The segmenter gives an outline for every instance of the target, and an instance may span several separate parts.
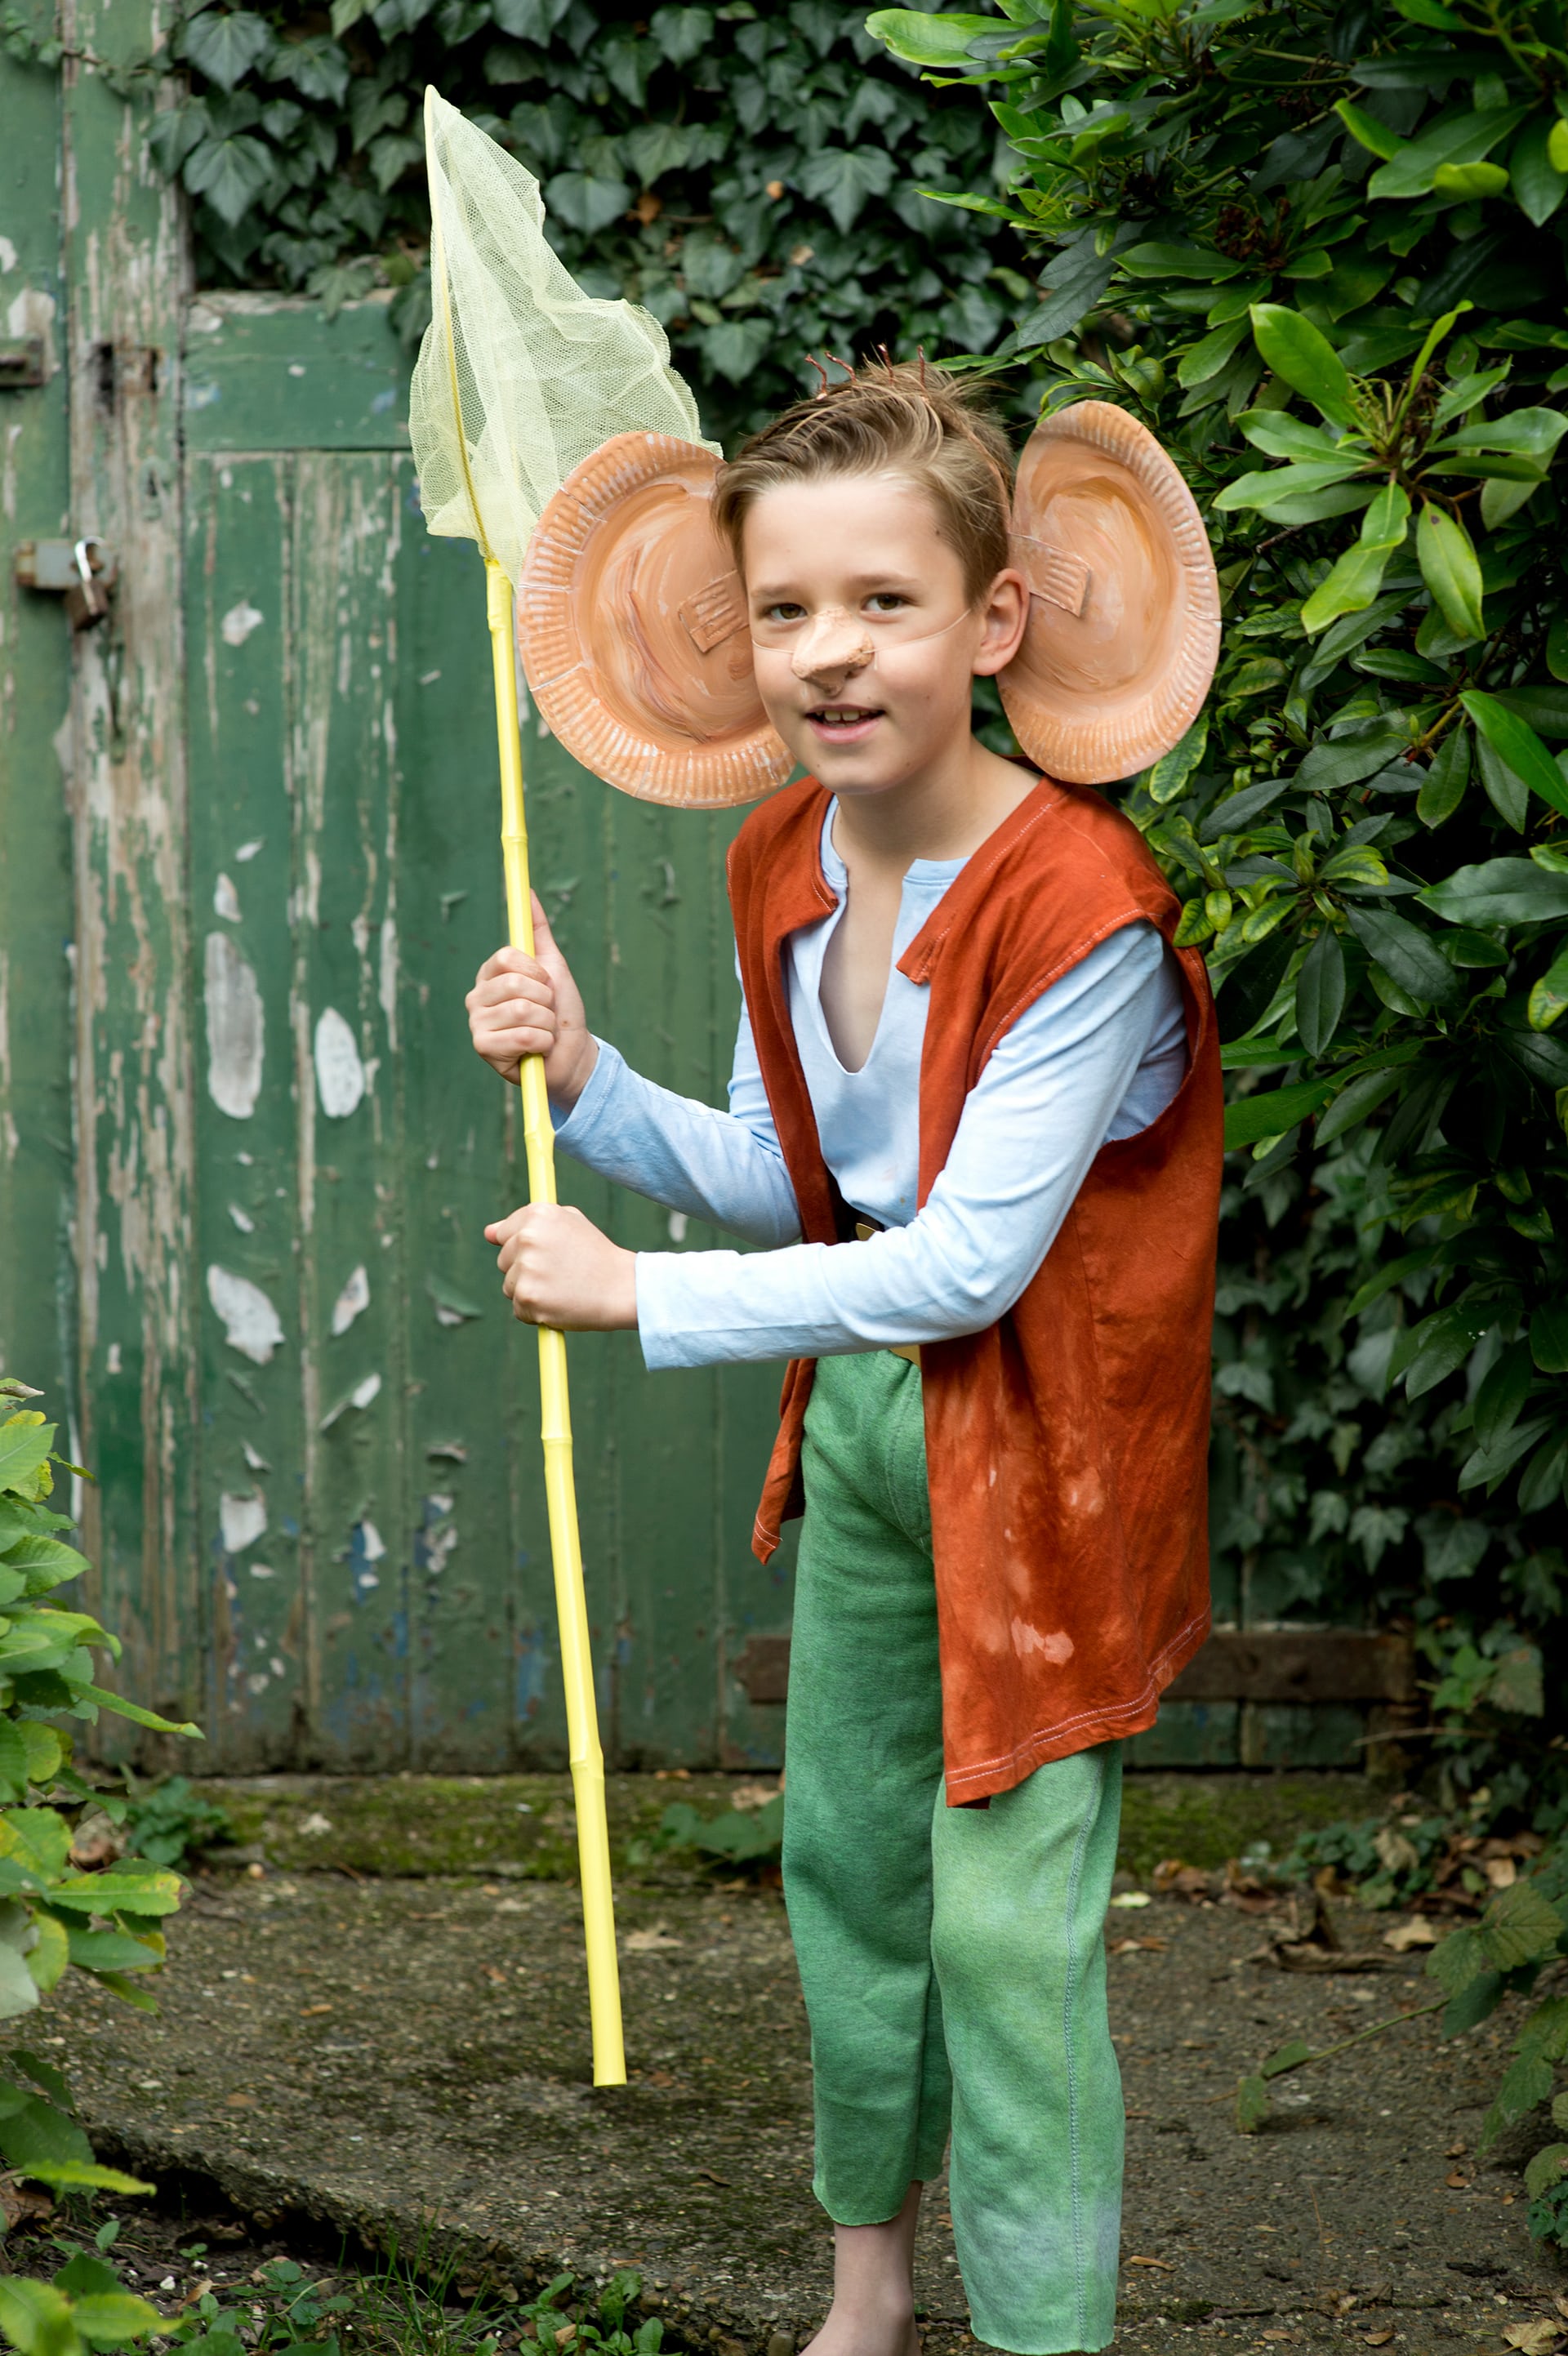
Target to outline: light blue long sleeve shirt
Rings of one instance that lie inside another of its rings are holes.
[[[764,1250],[638,1254],[638,1324],[650,1369],[839,1354],[981,1331],[1010,1310],[1039,1269],[1100,1147],[1148,1126],[1175,1094],[1187,1066],[1182,992],[1176,962],[1153,926],[1136,921],[1106,938],[1031,1004],[999,1042],[965,1104],[946,1165],[918,1212],[918,1076],[929,989],[898,973],[897,964],[965,862],[915,861],[905,876],[886,1001],[871,1051],[859,1071],[847,1071],[835,1054],[820,1002],[823,957],[842,914],[848,879],[832,842],[832,804],[823,826],[822,869],[838,907],[789,938],[789,1007],[824,1157],[846,1202],[884,1226],[869,1241],[829,1246],[800,1242],[800,1217],[767,1100],[747,1012],[743,1005],[726,1113],[673,1094],[635,1074],[606,1042],[578,1101],[556,1129],[556,1144],[575,1159],[675,1212],[706,1219]]]

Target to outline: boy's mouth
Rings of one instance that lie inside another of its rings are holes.
[[[883,713],[879,708],[841,703],[825,703],[809,711],[806,716],[812,729],[823,742],[838,744],[849,744],[862,740],[868,735]]]

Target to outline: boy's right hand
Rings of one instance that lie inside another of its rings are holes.
[[[535,1054],[543,1056],[548,1094],[555,1104],[568,1110],[576,1101],[595,1066],[598,1047],[586,1027],[584,1001],[553,934],[536,894],[532,902],[536,956],[508,947],[496,951],[480,969],[466,1001],[474,1048],[505,1080],[517,1085],[522,1057]]]

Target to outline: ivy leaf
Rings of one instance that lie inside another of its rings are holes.
[[[650,188],[663,173],[683,166],[691,152],[691,139],[684,128],[672,123],[660,122],[639,126],[625,135],[622,145],[628,160],[645,188]]]
[[[700,54],[712,37],[714,17],[712,9],[699,6],[667,5],[656,10],[650,22],[650,32],[665,58],[675,66],[685,65]]]
[[[349,81],[349,58],[336,41],[316,34],[298,41],[280,40],[269,65],[271,79],[290,80],[305,98],[342,105]]]
[[[887,195],[897,174],[894,160],[884,148],[859,147],[855,148],[824,148],[803,160],[797,181],[802,195],[824,204],[838,229],[847,236],[869,198]]]
[[[1417,527],[1417,555],[1423,577],[1451,632],[1466,644],[1486,635],[1482,611],[1482,577],[1475,549],[1462,523],[1429,501],[1423,506]]]
[[[204,198],[231,228],[240,221],[272,177],[273,165],[271,151],[259,140],[244,134],[224,138],[207,138],[187,159],[182,175],[186,187],[193,194]]]
[[[580,170],[556,174],[546,183],[543,192],[547,209],[570,226],[589,236],[607,227],[625,214],[632,202],[632,191],[625,180],[601,177]]]
[[[771,322],[761,318],[743,321],[727,321],[703,330],[701,340],[704,359],[715,372],[736,385],[746,382],[773,339],[775,330]]]
[[[1464,690],[1458,699],[1487,742],[1519,779],[1560,814],[1568,816],[1568,786],[1549,750],[1526,720],[1481,690]]]
[[[1350,396],[1350,380],[1343,361],[1320,331],[1295,311],[1281,305],[1260,304],[1251,306],[1254,339],[1261,357],[1280,379],[1311,401],[1323,415],[1340,424],[1352,425],[1357,422]]]
[[[247,11],[220,14],[209,10],[187,21],[182,35],[183,55],[197,70],[225,91],[231,91],[273,47],[273,34],[263,17]]]

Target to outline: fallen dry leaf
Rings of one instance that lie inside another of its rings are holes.
[[[679,1937],[669,1934],[664,1924],[660,1922],[650,1927],[632,1932],[626,1936],[623,1944],[628,1952],[643,1952],[681,1947],[685,1943]]]
[[[732,1807],[743,1811],[758,1810],[778,1796],[781,1786],[774,1783],[753,1783],[741,1784],[731,1790],[730,1798]]]
[[[1150,1893],[1138,1890],[1131,1890],[1113,1896],[1109,1903],[1112,1909],[1137,1910],[1148,1906],[1152,1901]]]
[[[1372,2347],[1384,2347],[1395,2339],[1395,2329],[1391,2326],[1384,2326],[1362,2336],[1363,2344]]]
[[[1125,2262],[1127,2265],[1166,2271],[1175,2271],[1174,2262],[1165,2262],[1151,2256],[1142,2255],[1130,2255]]]
[[[1455,2142],[1445,2148],[1444,2156],[1453,2158],[1462,2158],[1467,2153],[1467,2144],[1462,2140]]]
[[[1555,2297],[1553,2302],[1558,2311],[1563,2318],[1568,2319],[1568,2297],[1559,2294]]]
[[[310,2018],[328,2014],[333,2010],[331,2002],[323,2002],[302,2008],[301,2018]]]
[[[1518,1879],[1518,1869],[1515,1861],[1510,1857],[1494,1857],[1485,1860],[1483,1868],[1487,1879],[1494,1890],[1500,1890],[1512,1887]]]
[[[1428,1948],[1438,1944],[1442,1934],[1425,1916],[1417,1914],[1396,1925],[1383,1934],[1381,1944],[1397,1954],[1403,1954],[1417,1948]]]
[[[1449,2173],[1444,2181],[1449,2189],[1467,2189],[1470,2179],[1464,2176],[1462,2172],[1455,2170]]]
[[[1504,2329],[1502,2336],[1506,2345],[1520,2351],[1520,2356],[1550,2356],[1561,2339],[1563,2330],[1562,2324],[1548,2316],[1510,2324]]]
[[[242,2107],[253,2105],[254,2096],[243,2092],[236,2092],[226,2098],[226,2104],[230,2107]]]

